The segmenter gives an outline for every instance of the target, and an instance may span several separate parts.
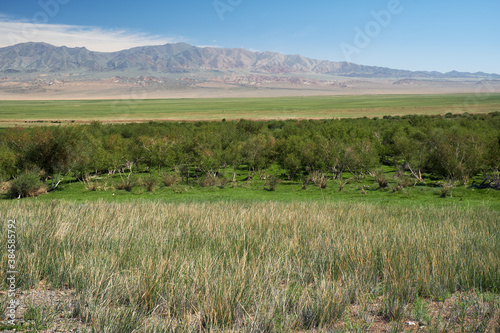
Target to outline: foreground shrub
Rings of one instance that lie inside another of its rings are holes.
[[[225,188],[225,187],[230,181],[230,180],[221,175],[219,176],[211,174],[206,174],[206,175],[200,178],[198,182],[198,184],[202,187],[214,187],[216,186],[220,188]]]
[[[16,178],[10,182],[10,187],[8,190],[8,196],[11,198],[18,198],[31,197],[46,193],[46,189],[43,183],[37,174],[33,172],[25,173],[20,175]]]

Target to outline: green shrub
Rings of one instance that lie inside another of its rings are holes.
[[[169,187],[178,184],[180,181],[179,176],[175,174],[166,174],[162,176],[162,182],[163,182],[165,186]]]
[[[378,170],[374,175],[375,180],[379,186],[380,188],[384,188],[388,187],[389,183],[389,182],[386,176],[383,172],[382,170]]]
[[[8,196],[11,198],[18,198],[31,197],[46,193],[46,189],[43,183],[40,179],[37,173],[31,172],[29,173],[24,173],[20,175],[10,182],[10,187],[8,191]]]
[[[4,180],[6,181],[7,180],[16,174],[17,170],[16,165],[16,161],[17,161],[15,153],[5,147],[0,146],[0,181]]]
[[[141,180],[142,185],[146,188],[147,191],[152,192],[153,192],[155,188],[158,183],[158,179],[154,176],[152,175],[148,175]]]
[[[231,181],[227,178],[223,177],[221,178],[219,178],[219,182],[218,187],[221,188],[225,188],[225,186]]]
[[[327,182],[328,178],[326,174],[320,171],[314,171],[311,175],[311,181],[317,186],[323,189],[325,189],[327,186]]]
[[[199,179],[199,185],[202,187],[210,187],[217,186],[218,182],[218,178],[217,177],[213,175],[207,174]]]
[[[137,184],[138,183],[136,179],[128,177],[124,178],[123,178],[121,183],[119,183],[114,187],[119,190],[124,190],[128,192],[131,192],[132,190]]]
[[[265,185],[266,186],[268,186],[264,188],[269,191],[275,191],[279,183],[283,182],[282,181],[280,178],[275,175],[272,175],[267,178]]]
[[[456,187],[455,186],[454,184],[450,182],[445,182],[447,183],[442,184],[442,188],[440,192],[440,197],[442,198],[446,198],[448,195],[449,192],[449,196],[452,197],[452,193],[451,190]]]

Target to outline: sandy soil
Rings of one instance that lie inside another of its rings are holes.
[[[457,292],[443,302],[429,299],[423,299],[423,310],[420,315],[416,315],[415,308],[411,305],[407,305],[400,320],[392,322],[380,314],[382,298],[380,297],[371,301],[352,305],[347,308],[343,317],[331,328],[335,331],[358,331],[378,333],[395,331],[402,332],[455,332],[466,331],[499,332],[500,315],[498,299],[494,301],[486,301],[474,292]],[[16,310],[16,324],[24,328],[33,327],[34,321],[25,315],[29,307],[45,314],[43,319],[44,328],[38,332],[83,332],[91,329],[91,325],[77,315],[78,296],[75,290],[65,289],[52,289],[42,281],[38,288],[19,292],[17,299],[19,304]],[[160,316],[156,319],[161,319],[162,313],[153,313],[152,317]],[[7,320],[0,320],[0,326],[7,324]],[[20,330],[3,330],[3,332],[15,332]]]
[[[344,87],[317,85],[298,85],[283,83],[268,83],[257,86],[247,86],[215,82],[209,82],[188,86],[168,87],[144,86],[127,83],[115,83],[107,81],[80,81],[59,83],[50,85],[38,86],[28,82],[0,82],[0,100],[65,100],[118,99],[157,99],[180,98],[227,98],[260,97],[306,96],[323,95],[354,95],[387,94],[440,94],[463,93],[500,93],[500,81],[488,81],[484,82],[470,81],[455,82],[449,81],[436,81],[396,84],[394,80],[379,80],[375,81],[359,80],[348,80]]]

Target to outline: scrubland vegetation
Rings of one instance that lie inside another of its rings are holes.
[[[92,330],[98,332],[225,331],[284,332],[317,329],[324,331],[364,331],[385,328],[394,331],[407,330],[409,321],[429,332],[469,332],[498,331],[500,316],[498,289],[500,285],[500,241],[498,212],[488,209],[457,209],[453,207],[399,208],[386,209],[375,205],[348,203],[185,203],[175,204],[147,201],[128,203],[85,203],[55,202],[48,204],[31,201],[5,201],[1,203],[2,218],[17,216],[20,243],[18,253],[19,288],[34,289],[42,279],[54,288],[75,288],[78,294],[71,316],[79,318]],[[438,311],[435,305],[454,298],[458,301]],[[2,254],[2,268],[6,265],[7,256]],[[6,234],[3,223],[0,233]]]
[[[442,183],[444,197],[455,185],[467,185],[476,189],[492,188],[498,189],[500,185],[500,112],[480,115],[467,115],[386,117],[385,119],[356,119],[309,121],[276,121],[258,122],[242,120],[235,122],[157,123],[114,125],[93,124],[89,125],[7,129],[0,137],[0,173],[4,180],[13,180],[7,194],[13,198],[39,194],[33,174],[38,175],[49,192],[57,188],[66,176],[90,185],[93,176],[119,175],[120,181],[115,187],[129,192],[140,183],[135,175],[139,173],[151,175],[140,178],[148,191],[153,191],[162,178],[164,184],[171,183],[198,184],[203,187],[212,186],[225,187],[230,181],[234,185],[242,170],[246,170],[246,182],[256,179],[266,180],[267,189],[273,191],[281,181],[302,181],[305,190],[310,183],[325,189],[329,181],[355,183],[369,176],[383,189],[390,185],[383,168],[391,168],[397,181],[393,189],[397,191],[410,185]]]

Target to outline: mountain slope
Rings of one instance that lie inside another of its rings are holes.
[[[48,44],[31,42],[7,47],[0,48],[0,72],[8,72],[106,72],[121,71],[130,69],[148,71],[149,74],[175,72],[186,72],[200,70],[211,70],[226,71],[238,69],[243,69],[263,73],[305,73],[328,74],[355,77],[379,77],[444,78],[481,78],[485,77],[497,79],[500,75],[480,73],[466,73],[452,72],[443,74],[438,72],[416,72],[372,66],[366,66],[345,62],[336,62],[312,59],[297,55],[286,55],[274,52],[254,52],[244,49],[217,48],[211,47],[198,47],[183,43],[138,47],[117,52],[106,53],[90,51],[85,48],[56,47]]]

